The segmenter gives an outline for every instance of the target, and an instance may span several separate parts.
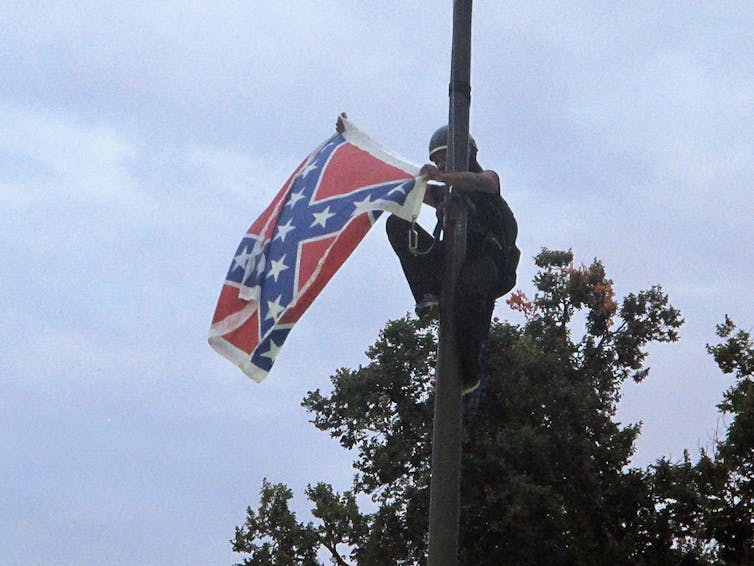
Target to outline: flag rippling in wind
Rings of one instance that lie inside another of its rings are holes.
[[[209,343],[219,353],[234,363],[257,383],[265,378],[291,329],[322,289],[359,243],[383,211],[389,211],[410,221],[418,215],[425,189],[424,180],[416,176],[419,169],[378,144],[343,118],[344,131],[331,137],[308,156],[290,177],[269,205],[248,230],[237,249],[225,278],[209,332]]]

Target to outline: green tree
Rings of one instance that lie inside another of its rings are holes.
[[[320,547],[327,549],[333,558],[334,563],[344,566],[348,564],[341,553],[361,542],[365,535],[367,524],[364,516],[359,512],[354,495],[350,491],[340,496],[334,493],[331,486],[321,483],[307,489],[306,496],[316,504],[312,512],[313,516],[322,522],[316,526],[313,522],[299,523],[287,504],[293,497],[291,490],[282,484],[272,484],[264,479],[260,495],[260,505],[257,513],[248,507],[245,525],[236,528],[235,538],[231,541],[235,552],[251,554],[242,564],[249,565],[292,566],[297,565],[318,566],[317,552]]]
[[[693,465],[689,454],[685,452],[683,462],[674,463],[662,458],[653,468],[650,484],[657,514],[653,518],[654,524],[649,527],[656,539],[655,548],[665,548],[667,554],[699,564],[728,564],[745,565],[754,564],[754,347],[749,332],[736,329],[735,325],[727,316],[725,322],[717,327],[717,333],[722,343],[706,347],[724,373],[735,374],[736,382],[723,394],[723,400],[718,406],[721,412],[733,416],[724,438],[716,443],[712,456],[703,450],[697,462]]]
[[[525,322],[518,326],[496,320],[491,329],[488,373],[477,406],[466,414],[463,452],[460,564],[575,564],[594,563],[641,564],[658,541],[648,529],[655,524],[653,495],[645,471],[627,468],[640,427],[613,421],[624,380],[642,381],[647,375],[646,346],[652,342],[675,342],[682,318],[659,286],[627,296],[619,304],[600,261],[575,268],[571,252],[544,250],[536,257],[535,295],[530,299],[520,292],[512,294],[507,304],[524,314]],[[246,525],[237,531],[233,549],[250,554],[244,565],[285,564],[294,551],[308,558],[327,547],[336,563],[346,563],[344,557],[361,565],[424,564],[426,555],[433,398],[431,384],[436,357],[436,325],[409,317],[389,322],[367,354],[369,363],[356,369],[339,369],[332,378],[332,393],[311,392],[302,403],[313,416],[314,425],[357,453],[353,489],[341,495],[309,489],[307,495],[314,504],[316,523],[300,524],[286,507],[291,493],[282,485],[272,490],[286,502],[275,521],[270,522],[270,484],[264,484],[259,512],[249,509]],[[378,507],[374,513],[362,513],[351,503],[356,493],[369,495]]]
[[[718,445],[717,463],[724,470],[725,482],[719,510],[712,518],[712,532],[718,544],[721,558],[729,563],[742,564],[754,564],[754,345],[749,332],[738,330],[727,316],[725,322],[717,327],[717,334],[724,342],[715,346],[708,346],[708,350],[724,373],[735,373],[736,383],[724,393],[723,402],[718,406],[721,411],[734,415],[724,440]]]

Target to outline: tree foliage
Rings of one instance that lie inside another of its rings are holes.
[[[712,456],[703,451],[695,464],[686,452],[683,462],[675,464],[662,458],[654,467],[649,482],[658,511],[653,529],[671,541],[671,554],[680,555],[699,564],[754,564],[754,346],[750,333],[738,329],[726,315],[725,322],[717,327],[717,334],[722,343],[706,348],[723,372],[735,375],[735,383],[724,393],[722,402],[717,406],[721,411],[732,416],[732,420],[723,439],[717,442]]]
[[[718,329],[724,343],[708,348],[724,371],[737,372],[738,385],[727,392],[720,409],[734,413],[734,421],[714,458],[702,453],[698,463],[661,461],[645,471],[628,466],[640,428],[634,424],[623,425],[614,419],[622,385],[628,378],[638,382],[647,377],[646,356],[649,343],[677,341],[682,318],[659,286],[631,294],[619,301],[600,261],[575,267],[572,252],[544,250],[536,258],[535,294],[531,299],[519,291],[509,296],[508,305],[523,314],[525,323],[516,325],[494,320],[489,343],[488,372],[476,407],[465,417],[461,498],[460,564],[654,564],[731,562],[750,556],[752,504],[752,348],[748,334],[737,332],[729,320]],[[422,564],[426,562],[433,405],[432,377],[436,358],[436,325],[408,317],[389,322],[367,353],[369,363],[354,369],[339,369],[332,378],[332,392],[311,391],[303,402],[315,426],[355,453],[353,490],[337,495],[327,483],[306,489],[313,506],[313,522],[299,522],[287,505],[293,495],[286,485],[263,483],[258,511],[248,508],[246,524],[236,529],[233,550],[249,555],[242,564],[318,564],[317,554],[327,553],[332,563],[369,565]],[[370,496],[377,510],[368,513],[358,510],[356,495]]]
[[[306,490],[307,497],[316,504],[311,514],[321,522],[315,526],[314,522],[300,523],[288,505],[293,496],[292,491],[283,484],[272,484],[265,479],[261,488],[259,509],[255,512],[249,506],[245,525],[237,527],[235,537],[232,541],[234,551],[251,555],[242,564],[251,565],[291,566],[297,565],[318,566],[317,552],[320,547],[327,549],[334,558],[334,562],[344,566],[348,564],[341,555],[342,549],[354,546],[363,539],[367,526],[366,518],[360,513],[353,492],[337,495],[328,484],[320,483]]]

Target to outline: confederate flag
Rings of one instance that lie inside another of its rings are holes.
[[[418,168],[379,145],[343,118],[344,132],[333,136],[312,152],[294,172],[266,209],[250,227],[237,248],[224,281],[209,333],[209,343],[219,353],[234,363],[253,380],[260,382],[265,378],[292,327],[355,248],[383,211],[389,211],[409,220],[417,218],[426,185],[417,175]]]

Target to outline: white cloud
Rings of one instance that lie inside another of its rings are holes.
[[[76,195],[99,199],[133,200],[139,196],[129,169],[135,156],[135,152],[126,141],[113,130],[103,126],[89,126],[80,124],[60,113],[27,111],[0,105],[0,156],[3,171],[15,178],[15,193],[24,192],[34,196],[38,200],[55,200]]]

